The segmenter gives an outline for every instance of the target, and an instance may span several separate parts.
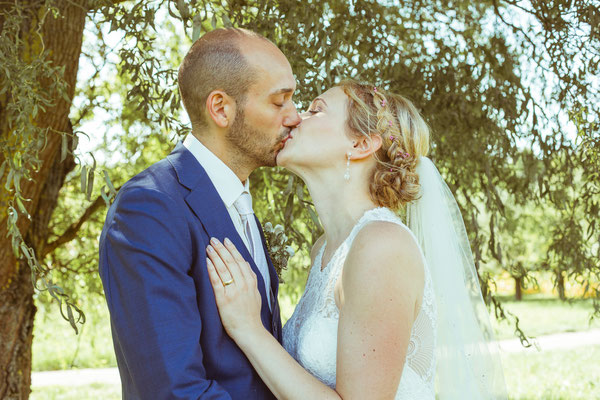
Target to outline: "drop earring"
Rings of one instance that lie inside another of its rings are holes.
[[[345,180],[348,181],[349,181],[350,177],[350,160],[351,154],[349,151],[347,154],[347,164],[346,171],[344,177]]]

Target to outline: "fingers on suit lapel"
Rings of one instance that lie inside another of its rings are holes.
[[[206,258],[209,278],[214,290],[217,301],[221,300],[222,295],[223,297],[224,287],[222,281],[215,267],[210,258]]]

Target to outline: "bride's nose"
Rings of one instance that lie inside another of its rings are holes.
[[[300,116],[301,120],[303,120],[307,118],[311,115],[309,111],[305,111],[305,112],[299,114],[299,118]]]

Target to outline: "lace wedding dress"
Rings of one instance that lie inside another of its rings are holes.
[[[394,212],[386,208],[377,208],[368,211],[362,216],[343,243],[337,248],[328,264],[321,269],[323,255],[326,243],[321,248],[315,258],[306,286],[305,291],[292,316],[283,329],[283,344],[287,351],[308,371],[330,387],[335,388],[336,382],[336,358],[339,312],[334,299],[334,288],[354,239],[362,227],[372,221],[386,221],[396,223],[408,229]],[[398,390],[394,399],[429,400],[435,399],[435,390],[434,386],[436,365],[435,349],[436,311],[436,304],[430,272],[425,264],[425,282],[422,305],[412,328],[408,350]]]

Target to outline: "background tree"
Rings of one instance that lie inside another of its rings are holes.
[[[202,33],[223,25],[253,29],[274,41],[289,58],[298,82],[297,102],[300,107],[343,77],[351,76],[403,94],[416,102],[433,130],[431,156],[455,193],[467,225],[485,297],[501,318],[504,313],[492,293],[491,259],[505,269],[513,261],[501,256],[513,245],[504,241],[508,209],[535,207],[561,210],[543,266],[563,268],[565,278],[577,280],[598,296],[598,129],[599,11],[593,1],[458,1],[416,0],[403,2],[326,0],[187,1],[117,2],[99,1],[31,0],[0,5],[0,171],[2,176],[0,231],[0,378],[0,397],[25,398],[29,392],[31,330],[34,313],[32,280],[62,302],[65,317],[76,327],[79,300],[102,290],[95,272],[97,241],[106,208],[117,187],[145,167],[168,154],[175,141],[189,131],[176,88],[176,71],[188,48]],[[299,252],[286,273],[283,294],[294,299],[301,293],[306,275],[308,247],[322,231],[306,190],[298,179],[279,169],[259,169],[250,177],[260,219],[283,223]],[[78,141],[87,141],[100,142],[92,155],[76,151]],[[521,270],[528,272],[533,264],[528,260]],[[81,45],[85,23],[85,44]]]
[[[49,222],[66,175],[76,166],[71,151],[74,147],[72,126],[68,117],[75,86],[83,32],[87,11],[84,1],[67,1],[49,2],[32,0],[28,1],[0,3],[0,158],[2,185],[0,192],[0,344],[0,398],[23,398],[29,393],[32,333],[34,313],[32,275],[43,276],[45,269],[37,260],[46,243]],[[56,296],[65,300],[52,285],[47,284]]]

